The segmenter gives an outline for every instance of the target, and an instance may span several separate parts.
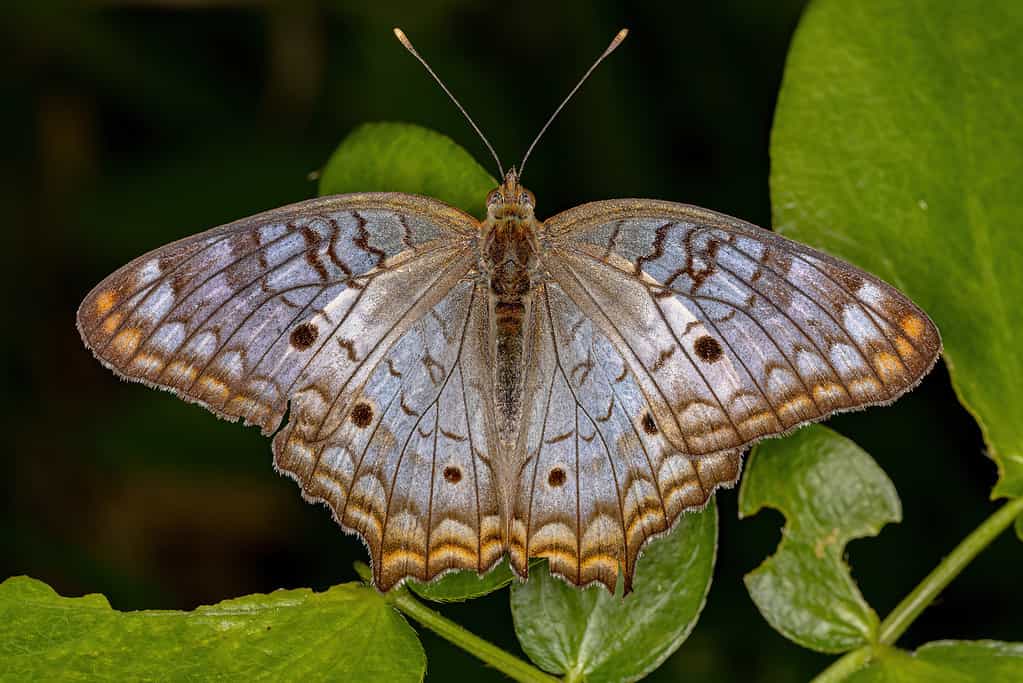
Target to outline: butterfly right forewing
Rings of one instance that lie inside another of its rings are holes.
[[[584,205],[548,221],[555,275],[578,300],[593,307],[600,322],[638,352],[631,359],[649,397],[664,396],[664,405],[678,421],[678,431],[665,433],[685,452],[697,454],[742,447],[758,439],[843,410],[890,402],[915,385],[933,365],[940,352],[940,338],[931,320],[902,293],[871,275],[814,250],[738,220],[705,209],[649,200],[622,200]]]
[[[353,310],[380,306],[377,279],[395,277],[386,261],[400,258],[408,271],[413,260],[423,265],[420,271],[434,274],[456,254],[465,251],[474,220],[441,203],[405,195],[367,194],[310,200],[232,223],[154,250],[116,271],[93,289],[78,310],[78,327],[86,344],[102,362],[123,377],[167,389],[222,416],[261,425],[265,434],[273,431],[284,414],[289,393],[322,359],[334,357],[332,345],[356,335],[360,343],[384,336],[371,322],[366,328],[377,333],[355,335],[334,327]],[[416,208],[420,202],[429,202],[433,215]],[[426,286],[428,279],[404,284]]]

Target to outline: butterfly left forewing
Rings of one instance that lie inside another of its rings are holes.
[[[323,351],[328,358],[343,339],[364,345],[382,337],[385,327],[367,326],[374,334],[345,332],[339,325],[357,323],[348,313],[379,304],[384,279],[399,287],[426,289],[431,279],[422,277],[415,281],[399,272],[415,262],[423,265],[415,271],[434,277],[465,247],[474,227],[474,219],[437,201],[397,194],[366,194],[314,199],[260,214],[172,243],[141,256],[100,282],[84,300],[76,318],[84,342],[104,364],[123,377],[169,390],[185,399],[202,404],[220,416],[259,425],[270,434],[284,415],[288,394]]]

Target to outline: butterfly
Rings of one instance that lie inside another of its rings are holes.
[[[261,213],[158,248],[115,271],[86,296],[76,316],[81,337],[101,362],[123,378],[160,388],[273,436],[274,466],[297,481],[306,500],[324,502],[344,531],[357,534],[368,546],[375,585],[385,592],[409,578],[427,581],[453,570],[487,571],[507,555],[516,574],[527,577],[529,557],[546,557],[551,572],[580,587],[598,581],[613,593],[620,573],[628,594],[643,546],[739,477],[742,452],[759,439],[780,435],[840,411],[891,402],[921,381],[941,353],[940,334],[926,314],[898,290],[848,263],[732,217],[674,202],[633,199],[590,202],[541,221],[534,216],[536,200],[513,167],[487,198],[484,221],[433,198],[397,193],[361,193],[321,197]]]

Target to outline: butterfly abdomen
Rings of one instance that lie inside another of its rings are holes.
[[[524,332],[530,312],[537,262],[535,250],[532,220],[523,220],[517,216],[501,218],[495,216],[484,228],[488,234],[482,260],[489,290],[491,367],[493,372],[493,387],[499,434],[502,441],[509,444],[514,442],[519,430],[522,411],[525,343]]]

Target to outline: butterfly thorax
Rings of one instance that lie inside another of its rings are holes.
[[[514,443],[519,432],[523,398],[524,376],[525,323],[532,313],[534,288],[538,285],[540,272],[538,232],[540,224],[533,215],[534,195],[519,184],[514,169],[508,173],[503,184],[491,192],[487,199],[488,215],[482,226],[481,245],[481,272],[488,289],[490,330],[489,339],[498,435],[502,442],[509,445]]]

